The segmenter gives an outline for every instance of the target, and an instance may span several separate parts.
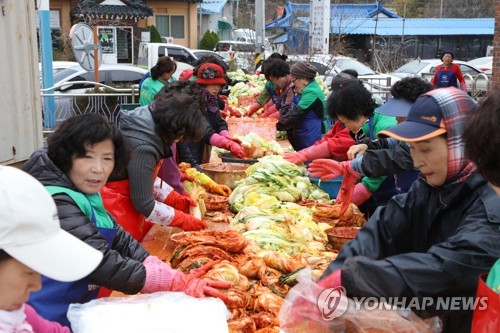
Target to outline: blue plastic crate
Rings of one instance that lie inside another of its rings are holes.
[[[312,184],[316,185],[330,196],[330,199],[335,199],[341,187],[342,179],[343,181],[343,176],[340,177],[328,180],[322,180],[321,182],[319,178],[313,178],[309,177]]]

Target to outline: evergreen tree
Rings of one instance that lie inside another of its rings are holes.
[[[149,25],[150,35],[150,42],[153,43],[161,43],[163,42],[160,34],[158,30],[155,26],[156,25],[151,25],[150,27]]]
[[[215,32],[207,30],[204,35],[200,42],[200,46],[199,47],[200,49],[209,50],[213,50],[216,45],[219,41],[220,40],[218,36]]]

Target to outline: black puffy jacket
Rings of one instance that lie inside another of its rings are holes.
[[[500,256],[500,198],[493,189],[477,174],[473,174],[464,182],[457,184],[446,190],[430,186],[421,179],[417,180],[408,193],[393,197],[385,207],[379,208],[353,240],[344,246],[335,261],[330,264],[324,276],[338,269],[342,269],[341,280],[349,297],[433,297],[446,296],[474,297],[479,275],[488,271]],[[443,332],[470,332],[472,314],[471,310],[439,311],[431,307],[424,313],[417,313],[425,317],[439,315],[443,321]]]
[[[96,284],[102,286],[128,294],[134,294],[140,292],[144,285],[146,277],[146,270],[142,263],[149,254],[131,235],[124,231],[120,225],[116,224],[116,234],[111,248],[104,237],[70,197],[65,194],[58,194],[53,197],[57,206],[61,227],[65,230],[103,253],[104,257],[100,265],[89,276]],[[45,185],[59,186],[79,191],[67,177],[48,157],[45,150],[39,150],[34,152],[28,161],[24,164],[23,169]]]

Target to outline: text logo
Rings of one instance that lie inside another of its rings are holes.
[[[337,287],[335,288],[329,288],[324,290],[319,296],[317,303],[319,309],[321,313],[323,319],[329,321],[334,319],[340,316],[346,312],[348,304],[348,300],[346,296],[346,290],[342,287]]]

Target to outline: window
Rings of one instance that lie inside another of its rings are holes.
[[[185,27],[184,25],[185,17],[181,15],[156,15],[156,25],[159,32],[161,36],[168,37],[183,39],[185,38]]]
[[[185,38],[184,23],[184,16],[171,16],[171,28],[172,33],[171,37],[183,39]]]
[[[240,52],[255,52],[255,45],[253,44],[239,44],[235,43],[234,45],[233,43],[233,51]]]
[[[140,82],[143,77],[143,75],[139,72],[124,70],[112,70],[110,71],[109,71],[111,75],[111,82],[116,84],[117,83],[129,83],[136,84]]]
[[[159,32],[161,36],[170,36],[170,16],[164,15],[157,15],[156,18],[156,25]]]
[[[464,64],[461,64],[459,65],[461,70],[464,75],[467,74],[468,74],[474,77],[474,76],[478,75],[478,72],[473,68]]]
[[[224,52],[229,51],[230,47],[230,45],[229,43],[225,43],[219,42],[216,44],[215,51],[222,52]]]

